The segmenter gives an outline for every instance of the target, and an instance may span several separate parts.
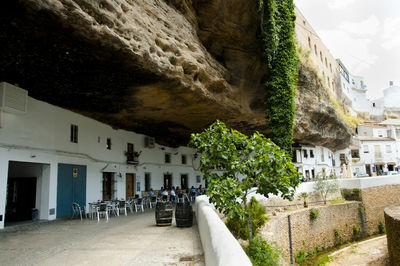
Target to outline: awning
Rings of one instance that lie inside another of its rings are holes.
[[[389,162],[386,164],[391,165],[396,165],[396,163],[394,162]]]
[[[374,165],[384,165],[386,163],[382,162],[375,162]]]

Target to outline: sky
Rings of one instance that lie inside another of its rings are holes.
[[[395,85],[400,85],[400,0],[294,0],[296,5],[319,36],[335,58],[340,58],[341,60],[352,75],[364,77],[368,89],[367,96],[370,99],[375,99],[383,96],[383,89],[389,87],[389,81],[394,81]]]

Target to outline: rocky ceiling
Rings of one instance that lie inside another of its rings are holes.
[[[157,142],[174,146],[186,144],[191,133],[200,131],[218,118],[246,134],[256,130],[268,134],[265,126],[263,82],[267,75],[262,56],[262,49],[257,38],[259,24],[255,1],[241,0],[68,0],[3,0],[1,4],[0,39],[0,80],[15,84],[29,91],[30,96],[72,110],[108,124],[116,128],[126,129],[156,137]],[[313,106],[309,104],[315,97],[315,88],[322,90],[320,84],[310,76],[310,70],[302,66],[300,73],[302,83],[296,101],[297,107],[295,137],[297,141],[312,144],[322,144],[333,149],[340,149],[348,144],[350,137],[348,130],[329,106],[318,101]]]

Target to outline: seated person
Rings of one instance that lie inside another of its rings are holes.
[[[154,197],[155,195],[155,194],[152,188],[150,188],[149,195],[150,197]]]

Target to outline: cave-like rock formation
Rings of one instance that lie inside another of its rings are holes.
[[[1,2],[0,40],[0,80],[16,84],[29,91],[31,96],[81,113],[113,126],[153,136],[161,143],[172,145],[186,144],[190,133],[201,130],[218,118],[244,133],[252,133],[255,129],[268,135],[263,105],[264,100],[263,83],[268,74],[262,58],[263,52],[258,38],[259,22],[255,1],[240,0],[51,0],[5,0]],[[337,149],[347,146],[350,138],[348,130],[329,105],[329,100],[318,82],[307,68],[301,66],[298,91],[295,138],[298,142],[315,144]]]

